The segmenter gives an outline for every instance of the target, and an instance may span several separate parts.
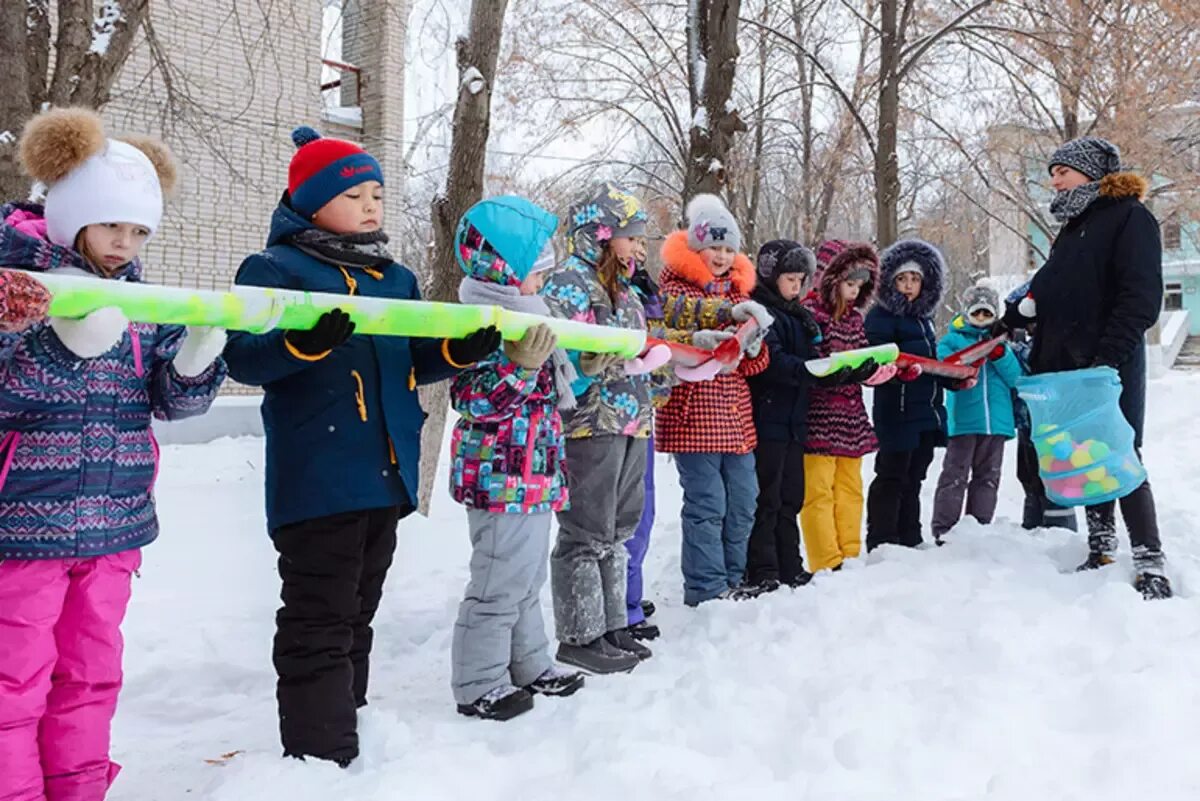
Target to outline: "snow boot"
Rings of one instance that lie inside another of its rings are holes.
[[[785,581],[784,584],[794,589],[806,586],[813,580],[813,574],[803,569],[801,569],[799,573],[793,578]]]
[[[528,690],[509,685],[505,685],[492,690],[471,704],[457,704],[457,712],[465,716],[498,721],[506,721],[533,709],[534,704],[533,697]]]
[[[754,600],[764,594],[778,589],[779,585],[778,581],[770,580],[761,584],[753,585],[744,583],[728,590],[717,597],[738,601]]]
[[[628,672],[639,664],[639,659],[633,654],[611,645],[603,636],[586,645],[573,645],[561,642],[556,657],[559,662],[576,667],[593,674],[606,674]]]
[[[656,611],[656,607],[654,603],[650,601],[644,600],[640,602],[640,604],[644,617],[648,618],[653,616]]]
[[[1161,550],[1152,550],[1143,546],[1138,546],[1133,549],[1133,562],[1136,576],[1134,587],[1148,600],[1169,598],[1174,595],[1170,583],[1165,574],[1165,560]]]
[[[632,654],[637,657],[639,661],[644,661],[652,657],[652,651],[640,643],[631,635],[627,629],[619,629],[607,633],[604,638],[611,645],[621,650]]]
[[[658,626],[643,620],[642,622],[629,626],[627,630],[634,639],[640,641],[651,641],[660,637],[660,630]]]
[[[1105,552],[1090,552],[1086,560],[1076,568],[1076,572],[1082,572],[1099,569],[1106,566],[1113,564],[1115,561],[1113,557]]]
[[[552,665],[538,677],[535,681],[523,688],[532,695],[542,695],[560,697],[566,697],[572,695],[584,686],[585,678],[582,673],[575,671],[567,671]]]

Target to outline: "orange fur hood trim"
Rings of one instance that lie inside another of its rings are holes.
[[[1117,172],[1104,176],[1100,182],[1100,196],[1105,197],[1118,198],[1133,197],[1139,200],[1144,199],[1149,189],[1149,184],[1148,180],[1132,172]]]
[[[689,282],[702,289],[713,281],[714,277],[701,256],[688,247],[687,231],[676,231],[667,236],[661,249],[661,255],[664,267],[670,270],[676,277]],[[756,284],[756,275],[754,267],[750,260],[745,254],[737,252],[730,273],[734,289],[744,295],[749,295]]]

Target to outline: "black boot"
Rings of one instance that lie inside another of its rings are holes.
[[[561,642],[556,657],[557,661],[576,667],[593,674],[606,674],[628,672],[639,664],[639,660],[635,655],[610,644],[603,636],[585,645],[573,645]]]
[[[547,696],[564,697],[572,695],[584,686],[586,677],[580,672],[563,670],[555,666],[551,666],[538,677],[535,681],[523,688],[532,695],[542,694]]]
[[[813,580],[813,574],[805,570],[801,569],[799,573],[793,578],[784,582],[788,586],[795,589],[808,585]]]
[[[640,602],[640,604],[644,617],[648,618],[653,616],[656,611],[656,607],[654,603],[650,601],[644,600]]]
[[[465,716],[498,721],[506,721],[531,710],[534,704],[532,695],[528,690],[511,686],[503,686],[489,692],[471,704],[457,704],[457,712]]]
[[[643,619],[642,622],[629,626],[627,630],[634,639],[640,641],[651,641],[657,639],[660,635],[660,631],[659,627]]]
[[[620,629],[606,633],[604,639],[612,646],[636,656],[638,660],[643,661],[652,657],[652,651],[632,637],[627,629]]]
[[[1081,572],[1099,569],[1112,564],[1115,562],[1114,558],[1109,554],[1101,552],[1090,552],[1086,560],[1076,568],[1076,572]]]
[[[1134,586],[1146,600],[1165,599],[1173,597],[1173,591],[1168,578],[1164,575],[1152,573],[1141,573],[1136,576]]]

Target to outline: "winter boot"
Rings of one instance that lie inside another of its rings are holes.
[[[575,671],[567,671],[552,665],[533,682],[523,688],[532,695],[542,695],[560,697],[566,697],[572,695],[584,686],[585,678],[582,673]]]
[[[602,636],[586,645],[573,645],[566,643],[560,643],[556,657],[559,662],[576,667],[593,674],[606,674],[628,672],[639,664],[639,659],[633,654],[612,645]]]
[[[761,584],[753,585],[744,583],[723,593],[718,597],[738,601],[753,600],[768,592],[778,589],[779,585],[777,581],[772,580]]]
[[[611,645],[623,651],[633,654],[641,661],[647,660],[653,655],[651,650],[637,641],[625,628],[606,633],[605,639]]]
[[[1115,561],[1113,557],[1105,552],[1090,552],[1086,560],[1076,568],[1076,572],[1082,572],[1094,570],[1113,564]]]
[[[1165,560],[1161,551],[1148,549],[1144,546],[1136,546],[1134,550],[1133,562],[1136,576],[1134,587],[1148,600],[1169,598],[1174,595],[1169,581],[1165,574]]]
[[[636,624],[629,626],[627,630],[634,639],[640,641],[651,641],[660,637],[660,630],[658,626],[644,620]]]
[[[644,617],[648,618],[653,616],[656,611],[656,607],[654,603],[650,601],[644,600],[640,602],[640,604]]]
[[[797,575],[793,578],[784,582],[788,586],[794,589],[808,585],[813,580],[813,574],[803,569],[801,569]]]
[[[534,704],[533,697],[529,691],[509,685],[505,685],[492,690],[471,704],[459,704],[456,711],[465,716],[500,721],[508,720],[533,709]]]

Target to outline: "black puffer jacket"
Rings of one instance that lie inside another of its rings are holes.
[[[814,379],[803,363],[818,356],[814,348],[814,337],[819,337],[820,331],[809,311],[800,305],[799,300],[788,302],[764,282],[758,285],[752,293],[752,298],[767,307],[775,319],[766,336],[765,345],[770,349],[770,363],[765,371],[748,379],[754,407],[754,417],[759,440],[803,443],[806,439],[809,392]]]
[[[1046,263],[1033,278],[1029,291],[1036,305],[1036,329],[1029,358],[1030,372],[1039,373],[1075,370],[1101,363],[1118,368],[1123,386],[1121,406],[1141,445],[1145,407],[1146,376],[1145,333],[1159,317],[1163,294],[1161,239],[1157,220],[1140,200],[1148,186],[1146,180],[1131,173],[1114,173],[1102,179],[1100,194],[1079,216],[1068,222],[1058,234]],[[1020,314],[1017,304],[1010,304],[1005,318],[1010,327],[1024,327],[1031,321]]]

